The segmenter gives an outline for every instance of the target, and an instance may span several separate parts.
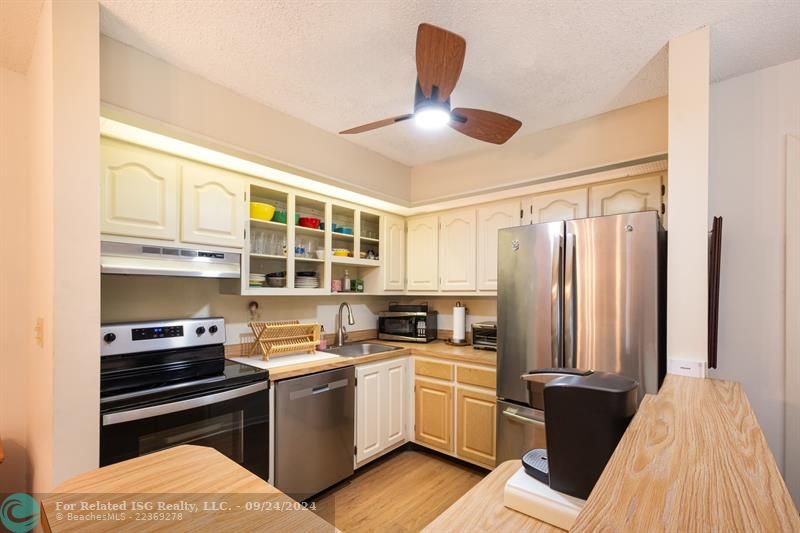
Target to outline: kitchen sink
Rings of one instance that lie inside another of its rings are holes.
[[[367,342],[357,342],[359,343],[346,344],[340,347],[331,347],[321,351],[337,355],[343,357],[357,357],[392,351],[401,349],[402,348],[382,344]]]

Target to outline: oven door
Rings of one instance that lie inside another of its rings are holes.
[[[179,399],[165,403],[127,409],[119,409],[101,414],[100,448],[100,467],[182,444],[191,444],[212,447],[263,479],[268,480],[268,436],[269,432],[268,397],[268,380],[250,385]]]

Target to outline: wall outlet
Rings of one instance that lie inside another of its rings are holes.
[[[705,378],[707,374],[706,362],[702,361],[690,361],[678,359],[670,359],[668,362],[668,366],[667,373],[672,374],[700,378]]]

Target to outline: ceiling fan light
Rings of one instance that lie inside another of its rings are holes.
[[[438,129],[447,125],[450,120],[450,113],[441,107],[435,106],[429,106],[418,110],[414,116],[415,123],[420,127],[424,129]]]

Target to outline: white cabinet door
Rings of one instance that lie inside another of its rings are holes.
[[[520,200],[511,200],[491,204],[478,208],[477,217],[477,286],[479,290],[497,290],[497,247],[498,233],[499,229],[520,225]]]
[[[417,217],[408,219],[407,224],[408,229],[407,234],[406,261],[407,291],[434,291],[438,289],[438,263],[439,243],[438,238],[439,232],[437,215]]]
[[[406,261],[405,252],[406,244],[405,221],[402,217],[384,216],[384,222],[383,249],[382,254],[384,274],[384,290],[390,291],[405,290],[405,275]]]
[[[357,393],[356,438],[356,462],[361,462],[379,453],[383,449],[382,438],[382,397],[384,393],[381,384],[384,366],[380,363],[369,365],[356,366]]]
[[[405,424],[408,408],[408,397],[406,384],[407,378],[407,359],[400,359],[387,362],[384,367],[385,384],[384,405],[385,435],[384,448],[389,447],[406,439],[406,429]]]
[[[245,207],[244,195],[247,182],[241,177],[219,168],[193,163],[185,163],[182,169],[182,213],[181,238],[182,242],[240,248],[244,245]]]
[[[476,286],[476,209],[470,208],[440,214],[439,257],[440,290],[462,291],[475,290]]]
[[[528,207],[525,211],[527,220],[525,222],[530,224],[543,223],[588,217],[588,189],[582,188],[541,194],[531,197],[528,201]]]
[[[160,153],[124,143],[103,139],[101,143],[101,234],[175,241],[178,236],[178,164],[175,158]]]
[[[638,178],[590,187],[590,207],[589,212],[590,216],[597,216],[618,214],[632,212],[652,210],[660,211],[662,199],[662,185],[661,174]]]
[[[357,366],[355,370],[357,383],[356,396],[356,463],[361,464],[393,446],[407,440],[407,419],[410,407],[410,388],[408,382],[408,356],[377,363]]]

